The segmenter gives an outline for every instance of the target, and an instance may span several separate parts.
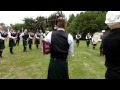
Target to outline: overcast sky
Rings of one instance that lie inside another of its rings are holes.
[[[22,19],[24,19],[24,17],[31,17],[35,19],[36,17],[42,15],[40,16],[49,17],[49,15],[50,15],[55,12],[57,11],[0,11],[0,23],[4,23],[9,26],[11,24],[19,23],[23,23]],[[68,19],[70,14],[72,14],[72,12],[75,16],[76,15],[82,11],[63,11],[63,12],[67,18]]]

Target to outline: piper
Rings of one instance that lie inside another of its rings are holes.
[[[11,27],[8,31],[9,43],[10,53],[13,54],[13,47],[17,46],[16,45],[14,39],[16,38],[16,34],[12,28]]]
[[[0,58],[3,58],[2,54],[3,52],[4,47],[5,49],[5,38],[6,38],[8,34],[7,33],[3,33],[3,28],[4,27],[0,26]]]

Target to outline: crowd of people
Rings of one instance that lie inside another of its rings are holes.
[[[65,19],[58,19],[57,21],[56,30],[51,32],[50,33],[48,29],[46,29],[44,34],[37,31],[34,34],[32,31],[28,31],[26,28],[21,34],[19,30],[16,34],[12,28],[9,28],[7,33],[5,32],[3,32],[3,28],[4,27],[0,26],[0,58],[4,57],[2,55],[2,54],[5,47],[5,38],[9,37],[9,43],[10,53],[13,54],[13,46],[14,48],[17,44],[19,46],[20,39],[22,39],[23,43],[23,51],[26,52],[27,50],[27,44],[29,45],[29,49],[32,50],[32,48],[33,40],[36,45],[37,50],[39,48],[40,40],[41,36],[43,38],[41,39],[45,42],[50,44],[50,61],[48,71],[48,79],[69,79],[68,69],[68,65],[67,58],[69,54],[73,54],[74,52],[74,41],[73,36],[69,33],[65,32],[66,27],[66,23]],[[106,79],[120,79],[120,58],[119,54],[120,48],[120,11],[109,11],[108,13],[107,11],[105,23],[109,26],[110,30],[106,33],[105,34],[105,30],[102,30],[102,33],[100,37],[101,41],[100,50],[100,55],[105,55],[105,65],[107,69],[105,76]],[[92,40],[93,49],[95,49],[96,45],[97,45],[98,39],[97,33],[92,36],[90,33],[87,33],[86,37],[86,44],[88,48]],[[82,36],[80,33],[77,33],[76,38],[76,44],[78,48],[79,46],[80,40]],[[16,38],[16,43],[15,41]],[[45,51],[44,49],[43,51]],[[44,44],[43,45],[44,47]]]
[[[105,34],[105,30],[102,30],[102,32],[97,32],[92,35],[89,33],[87,33],[85,38],[86,40],[86,44],[88,48],[90,44],[91,43],[93,47],[93,51],[96,47],[98,42],[102,42],[103,35]],[[79,47],[80,42],[82,35],[79,33],[77,33],[76,36],[76,46]],[[104,55],[103,50],[102,44],[101,43],[99,50],[100,48],[100,56],[103,55]]]
[[[2,53],[5,48],[5,40],[9,39],[9,43],[8,47],[9,45],[9,50],[11,54],[14,54],[13,49],[15,46],[19,46],[20,40],[21,38],[23,42],[23,52],[26,52],[27,50],[27,46],[29,46],[29,49],[32,50],[32,45],[35,44],[37,49],[39,48],[40,40],[44,38],[45,38],[49,31],[47,28],[45,31],[45,33],[41,33],[41,32],[37,30],[38,31],[34,32],[30,30],[25,29],[23,32],[19,32],[21,31],[19,29],[16,33],[13,29],[14,28],[8,28],[7,32],[4,31],[2,26],[0,26],[0,58],[3,58]]]

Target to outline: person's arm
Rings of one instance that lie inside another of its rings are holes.
[[[74,40],[72,35],[70,34],[68,35],[68,39],[69,47],[68,54],[73,54],[74,52]]]
[[[24,33],[21,33],[20,36],[21,39],[23,35],[24,37]]]
[[[35,38],[39,39],[39,36],[38,38],[36,33],[35,35]]]
[[[8,37],[13,39],[17,38],[10,35],[12,34],[9,32],[8,32]]]
[[[51,38],[52,32],[49,32],[49,33],[43,40],[50,43],[51,45]]]
[[[1,40],[5,40],[5,38],[1,36],[1,32],[0,34],[0,38]]]
[[[32,39],[34,39],[30,36],[29,34],[29,38]]]

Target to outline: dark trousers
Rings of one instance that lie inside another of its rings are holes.
[[[13,54],[13,47],[10,47],[10,53]]]
[[[16,45],[19,46],[19,43],[20,39],[17,39],[16,41]]]
[[[76,42],[77,48],[79,46],[79,42],[80,42],[77,38]]]
[[[26,52],[27,50],[26,51],[27,47],[28,46],[24,46],[24,50],[22,51]]]
[[[106,79],[120,79],[120,70],[118,73],[118,71],[110,70],[112,69],[107,69],[105,76]]]
[[[38,49],[38,44],[36,44],[36,48]]]
[[[97,44],[93,44],[93,48],[94,50]]]
[[[88,40],[86,41],[87,47],[89,47],[90,41],[91,40]]]
[[[0,54],[0,58],[2,58],[2,53],[3,51],[1,49]]]
[[[32,50],[32,44],[29,44],[29,49]]]
[[[68,70],[68,65],[67,61],[58,60],[56,59],[57,60],[51,59],[49,64],[48,75],[48,79],[69,79]]]

